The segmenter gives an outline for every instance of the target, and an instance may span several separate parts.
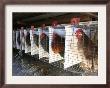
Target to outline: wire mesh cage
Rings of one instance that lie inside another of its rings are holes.
[[[38,59],[41,61],[42,65],[40,65],[40,64],[34,67],[30,65],[30,69],[35,69],[32,71],[39,71],[42,73],[38,75],[58,75],[57,73],[58,73],[61,75],[62,75],[61,73],[67,73],[65,74],[66,76],[68,72],[69,74],[67,75],[98,75],[98,26],[97,22],[93,22],[92,24],[88,26],[82,23],[76,26],[70,25],[59,25],[55,27],[53,27],[49,26],[44,29],[40,28],[38,28],[34,30],[24,30],[25,49],[25,53],[33,58]],[[16,40],[17,41],[19,37],[19,33],[17,30],[16,32]],[[17,47],[18,44],[19,46],[17,49],[21,49],[19,48],[20,46],[19,41],[15,43]],[[57,74],[54,73],[50,74],[49,72],[51,72],[55,70],[56,69]],[[29,71],[30,73],[31,71],[32,70],[28,70],[27,75]],[[37,75],[36,73],[33,73],[33,75]],[[13,42],[14,44],[14,41]],[[19,57],[19,54],[18,55]]]

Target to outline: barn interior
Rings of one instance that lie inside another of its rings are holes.
[[[90,75],[94,76],[98,75],[98,71],[99,70],[95,71],[90,70],[92,71],[85,72],[79,65],[80,64],[76,64],[66,69],[63,69],[62,65],[64,61],[61,60],[50,63],[48,63],[48,61],[43,59],[39,59],[39,56],[37,55],[30,55],[30,53],[24,53],[20,50],[15,48],[13,48],[13,59],[12,70],[13,76],[79,76],[86,75],[86,76]],[[13,18],[13,30],[15,31],[19,29],[21,29],[21,27],[24,27],[24,29],[31,28],[31,27],[33,24],[35,28],[42,27],[42,24],[45,24],[47,26],[52,26],[53,21],[57,21],[59,25],[60,24],[71,24],[70,20],[74,17],[75,18],[80,18],[80,22],[97,22],[98,20],[98,13],[96,12],[76,12],[72,13],[60,12],[53,12],[55,13],[49,12],[42,13],[24,12],[13,12],[12,16]],[[96,47],[98,47],[98,38],[95,38],[95,40],[91,40],[94,42]],[[98,31],[98,27],[96,26],[97,31]],[[96,25],[98,25],[97,23]]]

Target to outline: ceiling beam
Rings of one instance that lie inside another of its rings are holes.
[[[39,20],[51,17],[58,16],[66,14],[67,13],[51,13],[53,14],[49,13],[45,13],[47,14],[43,14],[38,16],[31,17],[26,19],[21,20],[24,22],[29,21]]]

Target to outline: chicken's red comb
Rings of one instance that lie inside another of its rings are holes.
[[[32,30],[34,30],[34,26],[32,24],[31,29]]]
[[[73,18],[70,20],[71,24],[71,25],[78,24],[79,24],[80,20],[80,18]]]
[[[83,30],[80,28],[76,31],[77,33],[82,32],[83,34]]]
[[[58,21],[54,20],[52,23],[52,26],[53,28],[57,26],[58,25]]]

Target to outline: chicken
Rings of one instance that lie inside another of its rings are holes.
[[[27,32],[26,39],[26,44],[29,46],[31,46],[30,38],[30,34],[31,33]]]
[[[53,52],[56,54],[58,53],[63,57],[64,57],[65,43],[65,33],[64,29],[54,29],[52,43],[51,44]]]
[[[84,63],[87,69],[89,68],[90,69],[94,69],[94,65],[96,62],[97,64],[97,54],[98,50],[97,52],[98,48],[99,47],[95,46],[95,45],[89,37],[84,33],[82,29],[78,29],[75,34],[78,40],[78,44],[77,42],[78,46],[78,49],[81,50],[82,48],[83,52],[83,53],[85,57],[85,62]],[[96,58],[95,61],[95,63],[94,62],[94,58]]]
[[[24,34],[24,30],[20,30],[20,34],[21,46],[21,50],[25,50],[25,43]]]
[[[24,36],[25,48],[25,53],[30,53],[31,51],[31,46],[30,35],[29,30],[24,30]]]
[[[36,47],[39,47],[39,35],[33,34],[34,43],[38,46]]]
[[[60,37],[58,34],[54,33],[53,36],[52,47],[52,51],[53,49],[54,53],[59,53],[64,52],[65,39],[65,38]]]
[[[41,45],[45,51],[47,51],[49,54],[49,37],[50,36],[46,35],[46,33],[42,33],[40,36],[40,41]]]
[[[18,30],[17,42],[19,45],[19,47],[21,43],[20,38],[20,32]]]

